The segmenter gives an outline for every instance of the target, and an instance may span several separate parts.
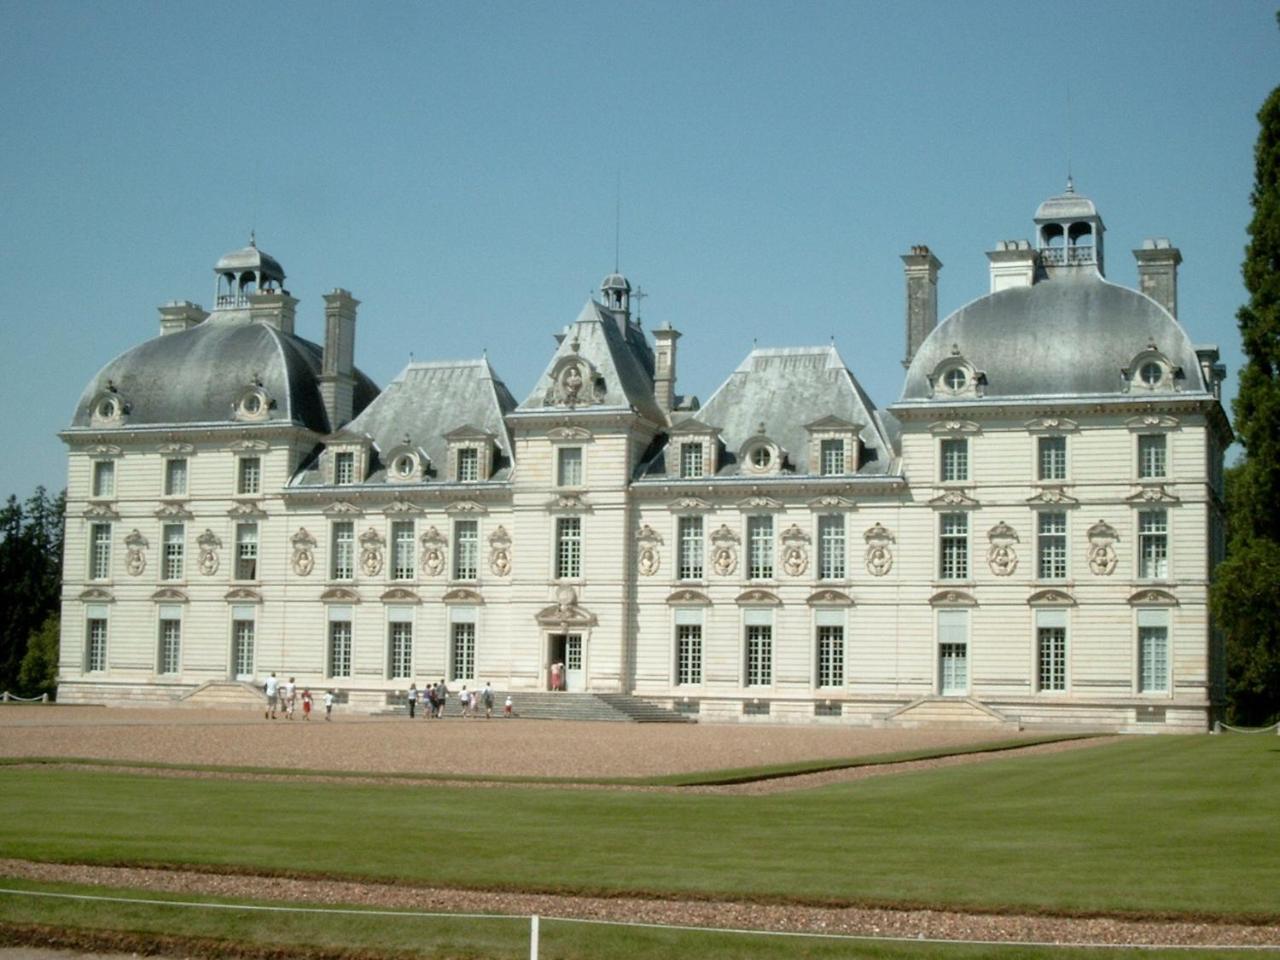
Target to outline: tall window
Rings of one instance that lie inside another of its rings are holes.
[[[333,523],[331,537],[331,566],[330,575],[332,580],[351,580],[354,576],[354,521],[337,521]]]
[[[475,672],[475,659],[476,625],[472,622],[452,623],[451,680],[474,680]]]
[[[89,578],[93,580],[103,580],[109,578],[110,574],[111,542],[111,523],[92,524],[90,528],[90,551]]]
[[[108,632],[108,622],[105,615],[96,616],[92,614],[87,620],[86,635],[85,668],[87,672],[101,672],[106,670],[106,656]]]
[[[836,625],[819,625],[817,629],[817,682],[819,687],[838,687],[844,685],[844,627]]]
[[[1051,512],[1040,512],[1038,518],[1038,578],[1043,579],[1065,579],[1067,575],[1067,522],[1065,513]]]
[[[700,684],[702,680],[702,624],[678,624],[676,628],[676,685]]]
[[[1139,635],[1139,692],[1167,692],[1169,688],[1169,670],[1168,627],[1161,625],[1140,625],[1138,629]]]
[[[683,516],[678,519],[679,562],[679,578],[683,580],[701,580],[704,573],[703,517],[699,516]]]
[[[106,498],[114,495],[114,461],[98,461],[93,464],[92,495],[97,498]]]
[[[772,628],[768,625],[747,625],[746,630],[746,686],[763,686],[772,684]]]
[[[1043,436],[1038,438],[1038,479],[1042,481],[1061,481],[1067,478],[1067,463],[1066,436]]]
[[[394,621],[389,624],[389,656],[388,675],[389,679],[409,678],[412,674],[412,647],[413,625],[411,621]]]
[[[773,517],[768,515],[747,517],[747,528],[749,559],[749,579],[768,579],[773,577],[774,569]]]
[[[843,475],[846,471],[845,441],[841,439],[825,439],[820,442],[820,473],[825,476]]]
[[[685,442],[680,445],[680,470],[679,474],[681,478],[700,478],[704,476],[704,451],[702,442]]]
[[[248,677],[254,674],[255,621],[248,616],[235,616],[233,620],[233,659],[236,676],[241,677]]]
[[[1059,626],[1040,626],[1037,630],[1038,662],[1038,687],[1040,691],[1066,691],[1066,628]]]
[[[336,452],[334,459],[334,484],[343,485],[353,484],[355,480],[355,453],[350,451]]]
[[[562,486],[580,486],[583,481],[583,452],[581,447],[562,447],[557,450],[557,485]]]
[[[350,676],[352,655],[352,623],[348,614],[346,619],[330,619],[329,626],[327,669],[327,676],[334,678],[345,678]]]
[[[1168,535],[1167,510],[1143,510],[1139,514],[1139,577],[1145,579],[1162,579],[1168,577]]]
[[[159,641],[158,672],[162,674],[176,674],[180,672],[181,618],[169,611],[162,610],[159,622]]]
[[[818,517],[818,575],[820,579],[829,580],[843,579],[846,573],[845,556],[845,519],[843,515],[828,515]]]
[[[457,450],[457,482],[474,482],[479,480],[479,450],[474,447],[462,447]]]
[[[185,543],[185,533],[183,524],[168,524],[163,527],[163,544],[162,575],[164,580],[177,581],[183,579]]]
[[[261,459],[257,457],[240,457],[238,463],[238,470],[237,493],[241,495],[248,495],[259,494],[261,486]]]
[[[166,459],[165,464],[164,493],[167,496],[185,496],[187,492],[187,484],[188,464],[186,459],[182,458]]]
[[[556,578],[578,578],[581,574],[581,518],[574,516],[556,518],[556,547],[555,568]]]
[[[968,439],[943,439],[940,444],[941,462],[941,481],[946,482],[968,481],[969,477],[968,450]]]
[[[1167,469],[1167,438],[1165,434],[1138,435],[1138,474],[1140,479],[1165,478]]]
[[[258,563],[258,527],[256,523],[239,523],[236,527],[236,580],[253,580],[257,579]]]
[[[968,516],[964,513],[945,513],[940,516],[940,578],[944,580],[956,580],[967,579],[969,574],[968,539]]]
[[[394,580],[412,580],[415,576],[415,557],[414,544],[415,527],[413,521],[397,521],[392,523],[392,572]]]
[[[459,580],[473,580],[477,578],[479,545],[478,520],[461,520],[454,523],[454,563],[453,578]]]

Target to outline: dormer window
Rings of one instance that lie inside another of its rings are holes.
[[[325,482],[335,485],[351,485],[365,483],[369,472],[369,447],[356,435],[345,433],[330,442],[324,454],[323,463]]]
[[[857,473],[859,468],[860,440],[862,425],[831,415],[804,425],[809,434],[808,455],[808,473],[826,477],[845,476]]]
[[[750,468],[757,472],[763,472],[769,469],[773,461],[773,454],[771,449],[766,445],[762,444],[753,448],[748,453]]]
[[[1163,368],[1160,364],[1153,361],[1148,361],[1139,368],[1139,376],[1143,384],[1149,387],[1156,387],[1164,378],[1165,372]]]
[[[355,456],[353,452],[343,451],[335,454],[334,471],[334,482],[338,485],[348,485],[355,482]]]
[[[843,475],[846,471],[845,443],[843,439],[825,439],[820,442],[820,474],[826,476],[834,476]]]
[[[99,394],[94,400],[90,409],[92,422],[96,426],[116,426],[121,424],[127,411],[127,407],[117,392],[113,384],[108,382],[107,389]]]
[[[943,376],[943,383],[945,388],[950,391],[957,393],[964,389],[968,381],[967,375],[964,369],[960,367],[953,367],[947,370]]]
[[[1179,389],[1177,383],[1182,377],[1182,370],[1174,364],[1159,350],[1154,342],[1150,342],[1145,350],[1135,356],[1128,367],[1122,371],[1125,387],[1129,391],[1167,392]]]
[[[457,456],[457,482],[476,482],[479,478],[479,451],[475,446],[458,449]]]
[[[399,479],[407,479],[412,477],[417,466],[416,459],[412,454],[402,454],[393,461],[392,468],[392,472],[395,477]]]
[[[680,455],[679,476],[683,479],[696,479],[704,476],[704,451],[702,441],[686,442],[680,444]]]
[[[985,374],[978,370],[961,354],[958,345],[953,345],[949,356],[937,365],[929,377],[934,396],[942,398],[976,398],[981,396],[986,383]]]
[[[235,419],[245,421],[261,421],[268,417],[272,402],[270,398],[259,383],[255,381],[243,389],[236,399],[233,405],[233,415]]]
[[[472,483],[489,481],[494,465],[494,456],[496,445],[496,437],[493,433],[468,425],[464,425],[448,432],[443,437],[448,442],[449,460],[446,466],[448,479],[456,483]]]
[[[718,468],[719,443],[717,429],[691,416],[687,416],[672,426],[664,454],[666,476],[672,479],[700,479],[715,475]]]

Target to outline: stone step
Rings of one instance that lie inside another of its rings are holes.
[[[521,718],[615,722],[653,722],[684,723],[695,722],[691,718],[632,696],[621,694],[601,694],[558,692],[521,692],[512,693],[514,714]],[[445,715],[449,717],[461,717],[461,704],[456,694],[451,694],[447,703]],[[494,717],[502,715],[507,692],[494,691]],[[408,716],[407,704],[397,704],[377,713],[381,715]],[[483,716],[483,708],[478,712]]]

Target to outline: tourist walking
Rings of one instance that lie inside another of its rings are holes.
[[[486,682],[482,695],[482,702],[484,707],[486,719],[491,719],[494,702],[494,693],[490,683]]]
[[[415,713],[418,696],[418,690],[415,683],[412,682],[407,694],[407,699],[409,716],[410,720],[415,718]]]
[[[506,697],[504,707],[504,718],[508,719],[513,716],[513,698],[509,693]]]
[[[303,689],[301,697],[304,721],[309,721],[311,714],[313,702],[314,701],[308,687]]]
[[[264,683],[264,690],[267,700],[267,704],[264,718],[271,719],[276,719],[276,711],[279,682],[273,671]]]
[[[444,718],[448,697],[448,690],[442,677],[436,687],[437,697],[437,718]]]
[[[325,721],[330,721],[335,698],[333,690],[326,690],[324,697],[325,717]]]
[[[296,691],[297,691],[295,678],[291,676],[283,688],[283,703],[286,719],[292,720],[294,717],[296,702]]]

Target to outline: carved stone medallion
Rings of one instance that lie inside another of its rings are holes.
[[[492,572],[499,577],[505,577],[510,574],[512,565],[511,554],[511,538],[503,526],[499,525],[489,536],[490,553],[489,558],[489,565]]]
[[[377,576],[383,568],[385,539],[381,533],[371,526],[359,538],[361,549],[360,563],[363,573],[367,576]]]
[[[877,577],[886,575],[891,571],[894,560],[891,546],[895,541],[894,535],[886,528],[877,522],[864,533],[864,539],[868,545],[865,560],[865,564],[868,572]]]
[[[421,568],[430,576],[439,576],[443,571],[446,564],[446,557],[447,539],[433,526],[420,536],[419,540],[421,545]]]
[[[1118,556],[1114,544],[1120,539],[1116,530],[1104,521],[1100,520],[1089,528],[1086,534],[1090,544],[1088,552],[1088,562],[1091,572],[1096,575],[1109,576],[1115,571],[1118,561]]]
[[[660,553],[657,547],[663,543],[663,539],[649,524],[644,524],[639,530],[636,537],[639,548],[637,567],[642,576],[651,576],[657,573],[660,566]]]
[[[149,545],[146,539],[136,527],[125,539],[126,555],[125,567],[127,572],[134,577],[142,574],[146,567],[146,550]]]
[[[199,551],[197,565],[201,573],[206,576],[211,576],[216,573],[219,567],[219,558],[218,551],[222,546],[220,538],[210,529],[206,529],[197,539],[197,546]]]
[[[802,575],[806,570],[809,562],[807,548],[810,538],[798,525],[793,523],[781,536],[783,546],[782,555],[782,567],[788,575],[794,577]]]
[[[299,528],[298,532],[291,538],[293,552],[291,560],[292,569],[296,575],[304,577],[309,575],[314,568],[316,540],[305,528]]]
[[[1016,570],[1018,563],[1018,557],[1013,545],[1019,541],[1019,537],[1015,530],[1002,520],[988,532],[990,544],[988,555],[988,561],[991,571],[997,576],[1003,577],[1012,575]]]
[[[736,570],[738,562],[737,551],[737,545],[741,540],[725,523],[711,535],[712,547],[711,555],[712,567],[719,576],[729,576]]]

